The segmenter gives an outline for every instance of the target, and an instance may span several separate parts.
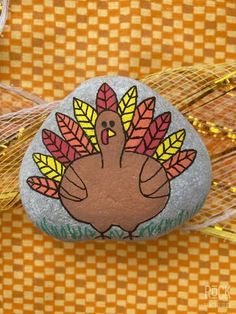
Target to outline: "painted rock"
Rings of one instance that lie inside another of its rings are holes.
[[[46,233],[62,240],[73,241],[89,239],[147,239],[157,237],[170,231],[194,215],[202,206],[207,196],[211,183],[211,165],[207,150],[196,132],[189,123],[174,107],[148,87],[137,81],[123,77],[98,77],[85,82],[62,102],[43,124],[27,150],[22,163],[20,174],[20,191],[23,204],[32,222]]]

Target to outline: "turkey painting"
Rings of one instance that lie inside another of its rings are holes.
[[[128,237],[132,239],[132,234],[139,224],[151,219],[160,213],[167,205],[171,192],[170,181],[183,173],[193,162],[196,156],[196,149],[181,150],[185,136],[185,130],[182,129],[166,137],[171,121],[171,112],[165,112],[154,118],[155,97],[145,99],[137,106],[137,87],[133,86],[118,100],[115,92],[107,83],[103,83],[97,91],[96,104],[96,109],[82,100],[74,97],[73,104],[75,119],[58,112],[56,114],[57,123],[61,136],[47,129],[42,130],[42,140],[50,155],[34,153],[33,158],[43,176],[42,177],[34,176],[28,178],[27,183],[33,190],[50,198],[59,199],[65,209],[75,220],[92,225],[100,234],[100,238],[106,238],[105,233],[113,226],[117,226],[128,232]]]

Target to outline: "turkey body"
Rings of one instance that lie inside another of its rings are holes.
[[[120,158],[120,163],[103,163],[103,157],[100,153],[84,157],[74,161],[66,170],[60,185],[60,199],[64,207],[73,218],[79,221],[89,223],[97,230],[102,233],[108,230],[111,226],[116,225],[128,232],[133,232],[139,224],[154,217],[164,209],[169,199],[170,185],[165,171],[161,164],[152,158],[137,153],[124,151]]]

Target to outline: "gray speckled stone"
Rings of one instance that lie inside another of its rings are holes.
[[[51,155],[42,142],[42,129],[48,129],[54,132],[62,138],[56,122],[55,113],[58,112],[68,115],[75,120],[73,108],[73,97],[83,100],[95,108],[97,91],[101,85],[105,82],[117,93],[118,102],[129,88],[136,85],[138,94],[137,104],[141,103],[144,99],[155,96],[156,100],[154,118],[164,112],[171,111],[171,123],[165,137],[184,128],[186,132],[185,140],[180,150],[194,149],[197,153],[193,163],[180,175],[170,181],[170,195],[165,207],[161,212],[149,219],[140,223],[133,232],[134,239],[147,239],[157,237],[168,232],[180,225],[185,221],[193,216],[203,205],[209,191],[211,183],[211,165],[208,153],[205,147],[197,133],[185,118],[167,101],[148,87],[137,81],[124,77],[114,76],[98,77],[87,81],[82,84],[72,93],[62,101],[55,111],[51,113],[40,129],[30,145],[24,157],[20,172],[20,188],[21,198],[25,209],[29,217],[35,225],[48,234],[62,240],[71,241],[85,240],[99,237],[100,233],[91,224],[74,219],[63,206],[61,200],[45,196],[32,189],[27,183],[28,178],[34,176],[43,177],[32,157],[33,153],[38,153]],[[128,232],[119,227],[114,223],[109,230],[104,233],[108,238],[119,239],[127,238]],[[127,209],[123,211],[127,213]]]

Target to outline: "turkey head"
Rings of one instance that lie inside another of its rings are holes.
[[[121,167],[122,155],[125,143],[125,134],[121,120],[117,113],[110,110],[107,110],[100,113],[96,122],[96,133],[97,139],[101,152],[102,159],[101,160],[102,164],[102,168],[109,166],[110,168],[114,168]]]

